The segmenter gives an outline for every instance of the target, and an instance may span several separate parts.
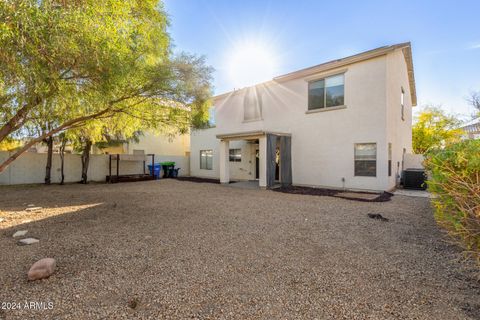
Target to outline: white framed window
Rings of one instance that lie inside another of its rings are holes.
[[[229,149],[229,161],[232,162],[241,162],[242,155],[241,150],[240,148],[236,149]]]
[[[333,76],[332,76],[321,79],[315,80],[308,83],[308,110],[312,110],[332,107],[343,106],[344,104],[344,74],[338,74]]]
[[[376,161],[377,163],[376,154],[377,152],[376,143],[356,143],[354,146],[354,176],[361,176],[376,177]]]
[[[211,170],[212,170],[213,166],[213,150],[200,150],[200,169]]]
[[[401,105],[401,119],[404,120],[405,120],[404,117],[404,113],[405,105],[404,107],[405,92],[403,87],[401,87],[401,95],[400,99]]]

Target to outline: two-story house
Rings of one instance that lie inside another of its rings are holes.
[[[276,183],[322,187],[380,191],[393,189],[397,185],[403,166],[404,154],[412,152],[412,106],[416,105],[415,83],[410,42],[375,49],[279,76],[270,81],[214,97],[215,127],[191,132],[190,170],[192,176],[218,178],[223,184],[233,180],[258,180],[260,187],[271,187]]]

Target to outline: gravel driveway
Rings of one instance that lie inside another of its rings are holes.
[[[0,319],[299,319],[480,319],[480,285],[471,266],[460,261],[462,256],[456,247],[445,242],[432,217],[428,199],[398,196],[385,203],[366,203],[341,199],[232,188],[212,184],[164,180],[110,185],[96,184],[89,185],[0,187],[0,216],[8,219],[0,224],[0,302],[51,302],[54,308],[45,310],[0,310]],[[57,272],[49,279],[27,283],[26,273],[32,263],[45,256],[57,259]],[[18,246],[11,235],[22,228],[41,242],[27,246]],[[368,218],[367,213],[379,213],[391,220],[386,222]],[[44,208],[36,212],[24,212],[29,203]]]

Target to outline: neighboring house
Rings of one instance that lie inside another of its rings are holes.
[[[233,180],[259,180],[260,187],[272,187],[277,181],[286,184],[381,191],[395,188],[403,167],[404,155],[412,152],[412,107],[417,104],[410,42],[383,47],[297,71],[277,77],[270,81],[214,97],[215,127],[202,130],[196,130],[191,133],[190,171],[192,176],[218,178],[223,184]]]
[[[465,139],[480,139],[480,118],[477,118],[465,124],[460,128],[464,131],[465,131]]]
[[[170,137],[166,135],[150,133],[151,132],[146,132],[140,136],[138,142],[133,141],[122,143],[121,144],[100,149],[98,148],[94,148],[94,153],[115,154],[132,154],[136,151],[144,151],[145,154],[152,154],[168,156],[188,156],[190,148],[190,134],[181,135],[177,135],[173,137]]]
[[[189,156],[190,144],[190,134],[178,135],[172,137],[165,135],[147,132],[140,136],[138,142],[133,141],[129,142],[121,143],[104,148],[92,147],[92,154],[134,154],[134,151],[144,151],[145,154],[153,154],[167,156]],[[47,153],[47,146],[43,143],[37,143],[28,150],[28,152],[41,153]],[[59,143],[54,143],[53,153],[59,153]],[[66,153],[73,153],[73,147],[69,144],[66,149]]]

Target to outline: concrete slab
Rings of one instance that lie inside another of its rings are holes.
[[[238,181],[240,182],[229,183],[231,184],[226,184],[226,186],[235,188],[248,189],[259,189],[259,182],[257,181]]]
[[[392,194],[397,195],[415,197],[430,198],[434,198],[434,196],[432,194],[425,190],[420,190],[402,189],[398,189]]]

